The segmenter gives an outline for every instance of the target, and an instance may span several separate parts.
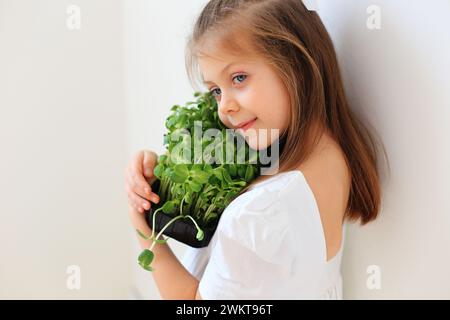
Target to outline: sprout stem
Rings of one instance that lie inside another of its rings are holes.
[[[187,215],[186,218],[190,218],[194,223],[198,231],[202,231],[200,227],[199,227],[197,223],[192,217],[193,216]]]
[[[160,239],[159,238],[161,235],[168,227],[172,223],[178,219],[183,218],[184,217],[180,215],[181,216],[178,216],[169,221],[165,226],[158,234],[156,237],[156,239]],[[154,241],[149,249],[151,251],[156,243],[155,241]]]
[[[156,229],[155,222],[155,217],[157,212],[161,210],[162,210],[162,206],[161,208],[157,209],[153,214],[152,232],[151,239],[154,239],[155,227]]]

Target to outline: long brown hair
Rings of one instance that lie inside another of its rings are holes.
[[[290,123],[287,130],[280,136],[286,141],[279,159],[279,172],[294,170],[310,156],[325,130],[329,133],[342,149],[351,175],[351,188],[345,216],[347,220],[356,221],[360,219],[361,226],[377,218],[380,209],[381,193],[377,154],[380,144],[387,160],[385,148],[349,108],[333,44],[327,31],[316,12],[307,10],[302,0],[211,0],[205,6],[196,22],[192,33],[188,38],[186,49],[186,67],[191,84],[197,88],[195,78],[202,78],[198,63],[198,57],[202,54],[199,48],[208,39],[214,39],[227,52],[239,54],[256,53],[276,69],[289,92],[291,111]],[[262,174],[242,191],[243,193],[254,184],[266,179]]]

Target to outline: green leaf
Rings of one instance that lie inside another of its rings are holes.
[[[180,119],[178,119],[177,127],[180,128],[186,128],[187,126],[188,116],[184,114],[184,115],[181,116]]]
[[[148,249],[144,249],[140,255],[139,254],[138,261],[139,265],[145,269],[149,271],[151,271],[153,270],[150,266],[154,258],[154,253]]]
[[[192,192],[187,192],[184,197],[186,205],[187,204],[191,204],[192,202]]]
[[[195,181],[191,181],[190,180],[189,185],[195,193],[196,192],[200,192],[202,188],[202,185],[198,183],[195,182]]]
[[[197,240],[201,241],[201,239],[202,241],[204,237],[204,233],[203,231],[199,229],[196,236]]]
[[[175,205],[175,200],[180,199],[182,199],[185,193],[185,188],[184,184],[173,185],[172,196],[176,198],[173,200]]]
[[[208,180],[210,176],[210,173],[204,171],[198,170],[192,170],[190,174],[191,176],[195,182],[200,184],[204,184],[209,181]]]
[[[158,158],[158,163],[166,163],[167,159],[167,155],[160,155]]]
[[[176,183],[184,183],[189,176],[189,172],[188,168],[186,164],[179,164],[175,165],[172,173],[170,178],[171,178],[172,181]]]
[[[175,204],[173,200],[172,201],[168,201],[163,205],[162,210],[164,213],[168,214],[172,213],[175,207]]]
[[[228,184],[232,183],[232,179],[229,173],[225,170],[222,171],[222,172],[224,179]]]
[[[168,145],[170,143],[169,139],[169,135],[165,134],[164,133],[163,140],[163,145]]]
[[[173,169],[173,173],[174,171],[177,175],[182,176],[187,178],[189,174],[189,170],[187,166],[188,165],[182,164],[177,164]]]
[[[148,271],[153,272],[155,269],[149,266],[141,265],[142,268]]]
[[[162,177],[164,170],[164,166],[161,164],[157,164],[159,165],[155,166],[154,171],[154,175],[161,180],[162,178]]]
[[[238,174],[241,178],[245,178],[246,170],[246,166],[244,165],[238,165]]]
[[[224,179],[222,173],[223,172],[219,169],[215,169],[214,168],[213,173],[220,181],[223,181]]]
[[[171,128],[172,130],[172,127],[176,124],[177,120],[175,117],[169,117],[166,121],[166,128],[170,130]]]
[[[246,171],[245,175],[245,179],[248,183],[249,182],[252,180],[253,176],[253,167],[250,165],[248,165]]]
[[[234,177],[237,176],[237,166],[235,164],[231,164],[229,165],[230,175]]]
[[[171,174],[172,176],[173,168],[171,167],[167,167],[166,169],[165,167],[164,174],[164,175],[170,178]]]

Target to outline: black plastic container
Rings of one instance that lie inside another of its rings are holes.
[[[198,231],[193,221],[189,218],[182,218],[173,222],[164,230],[163,235],[164,235],[183,243],[195,248],[207,247],[216,230],[217,224],[212,227],[206,228],[199,227],[204,231],[204,237],[200,242],[196,237]],[[155,220],[155,235],[161,231],[173,217],[166,214],[161,210],[157,214]],[[159,202],[158,204],[152,203],[152,207],[148,210],[145,211],[145,216],[147,223],[152,230],[153,228],[153,213],[164,204]],[[152,185],[152,192],[158,193],[160,184],[160,180],[156,180]]]

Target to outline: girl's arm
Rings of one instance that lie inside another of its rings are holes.
[[[152,266],[154,269],[151,273],[163,299],[176,300],[202,300],[198,292],[199,282],[195,277],[188,272],[184,266],[180,263],[178,259],[167,244],[156,244],[153,249],[155,256]],[[151,229],[143,218],[143,214],[138,212],[130,206],[130,218],[134,227],[149,236],[152,232]],[[152,240],[146,240],[139,236],[137,236],[142,250],[150,247],[153,242]]]

